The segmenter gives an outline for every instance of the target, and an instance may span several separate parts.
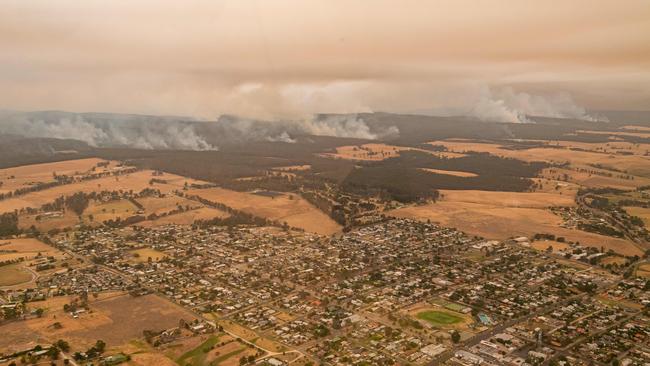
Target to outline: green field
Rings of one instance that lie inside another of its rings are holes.
[[[188,365],[199,366],[204,365],[206,356],[207,354],[206,350],[208,350],[218,343],[220,338],[221,337],[217,335],[213,335],[200,345],[194,349],[183,354],[176,362],[180,365]]]
[[[463,321],[463,318],[459,316],[456,316],[447,312],[437,311],[424,311],[417,314],[417,318],[426,321],[435,326],[447,325],[459,323]]]

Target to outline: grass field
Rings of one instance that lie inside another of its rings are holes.
[[[19,264],[13,264],[11,265],[0,266],[0,286],[12,286],[28,282],[32,279],[33,275]]]
[[[437,311],[425,311],[417,314],[417,318],[426,321],[434,326],[442,326],[459,323],[463,321],[463,318],[459,317],[447,312]]]
[[[281,222],[286,222],[291,226],[301,228],[307,231],[328,235],[340,231],[341,227],[327,215],[296,194],[282,194],[271,197],[250,193],[240,192],[219,188],[210,188],[208,189],[191,190],[186,194],[191,195],[197,195],[213,202],[219,202],[236,209],[258,216]]]

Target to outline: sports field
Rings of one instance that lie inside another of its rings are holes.
[[[436,311],[425,311],[417,313],[417,317],[419,319],[424,320],[435,326],[441,326],[459,323],[463,321],[462,317],[454,315],[448,312]]]

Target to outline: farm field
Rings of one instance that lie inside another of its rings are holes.
[[[531,236],[537,233],[546,233],[558,236],[565,237],[567,241],[577,241],[584,245],[599,248],[603,246],[624,255],[642,255],[643,251],[633,243],[625,240],[573,229],[561,228],[562,219],[545,208],[552,205],[560,206],[572,204],[573,200],[566,196],[540,193],[523,193],[464,191],[445,191],[439,202],[406,207],[387,212],[387,215],[437,222],[443,225],[457,228],[470,234],[477,235],[490,239],[501,240],[518,236]]]
[[[120,176],[112,177],[107,177],[64,185],[55,187],[41,191],[33,192],[17,197],[0,201],[0,213],[23,209],[29,207],[38,208],[44,204],[54,201],[57,197],[71,195],[77,192],[97,192],[105,190],[114,191],[122,190],[127,191],[131,190],[138,192],[146,188],[158,189],[164,193],[170,193],[175,190],[179,190],[183,188],[186,181],[188,184],[200,182],[191,179],[171,174],[165,174],[161,176],[152,176],[153,171],[146,170]],[[165,181],[165,183],[157,183],[149,184],[153,177]]]
[[[487,143],[483,143],[467,140],[457,140],[453,139],[429,142],[433,145],[441,145],[446,147],[449,151],[457,153],[466,153],[471,151],[478,152],[485,152],[498,156],[517,159],[529,162],[538,161],[560,164],[568,163],[575,167],[587,167],[591,169],[593,164],[600,165],[607,168],[617,170],[623,170],[630,174],[648,178],[650,175],[650,158],[644,156],[611,154],[587,151],[578,151],[563,147],[535,147],[528,149],[524,149],[512,150],[503,148],[501,144]]]
[[[329,235],[339,231],[341,227],[324,213],[296,194],[280,194],[271,196],[233,191],[221,188],[210,188],[206,189],[191,190],[186,193],[190,196],[196,195],[213,202],[218,202],[230,207],[258,216],[281,222],[286,222],[290,226],[325,235]]]
[[[30,186],[36,183],[47,183],[55,181],[54,174],[61,175],[74,176],[89,172],[100,163],[106,162],[105,160],[96,158],[72,160],[58,162],[27,165],[16,167],[0,169],[0,193],[12,191]],[[98,167],[94,169],[97,173],[115,168],[117,162],[110,162],[106,168]]]
[[[185,198],[177,196],[173,194],[169,194],[164,197],[148,197],[138,198],[136,201],[143,206],[146,215],[153,214],[159,215],[176,209],[179,206],[197,207],[201,205],[194,201],[189,200]]]
[[[191,225],[197,220],[209,220],[215,218],[225,218],[229,216],[228,213],[214,208],[206,207],[202,207],[200,208],[169,215],[153,220],[148,220],[134,224],[135,226],[150,227],[156,227],[170,224],[185,225]]]

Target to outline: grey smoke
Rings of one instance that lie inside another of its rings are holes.
[[[356,138],[372,140],[400,135],[398,129],[393,126],[381,129],[369,127],[364,120],[355,115],[322,115],[305,119],[281,121],[264,121],[227,116],[223,116],[212,122],[202,122],[186,118],[107,114],[81,114],[62,112],[18,112],[0,115],[0,133],[16,134],[28,137],[48,137],[80,140],[94,147],[128,147],[145,149],[218,150],[218,145],[252,141],[263,141],[297,143],[296,136],[311,135]]]

